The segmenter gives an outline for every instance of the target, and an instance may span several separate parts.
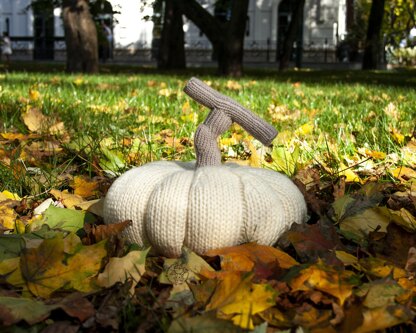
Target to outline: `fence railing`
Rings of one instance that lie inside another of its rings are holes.
[[[50,39],[30,37],[11,37],[13,51],[14,57],[24,60],[38,59],[65,60],[65,42],[64,37],[55,37]],[[132,44],[127,47],[114,47],[112,56],[112,60],[116,61],[131,62],[151,62],[157,59],[157,43],[152,43],[154,47],[138,42]],[[244,44],[244,62],[276,62],[276,42],[268,40],[246,40]],[[337,62],[335,47],[319,43],[306,45],[302,49],[302,58],[303,62],[313,62],[330,63]],[[212,46],[208,41],[193,41],[185,43],[185,48],[187,60],[191,62],[214,62]]]

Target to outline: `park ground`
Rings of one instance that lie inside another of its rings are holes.
[[[167,332],[288,332],[301,326],[302,332],[415,332],[416,292],[416,132],[416,71],[411,69],[380,71],[301,69],[279,72],[271,68],[249,68],[239,80],[217,77],[213,68],[193,68],[179,72],[164,72],[136,66],[103,65],[98,75],[64,74],[62,64],[15,63],[0,69],[0,311],[1,332],[53,332],[59,330],[70,332]],[[114,179],[130,168],[158,160],[189,161],[195,159],[193,137],[197,126],[210,111],[191,100],[181,91],[191,76],[197,76],[216,89],[236,100],[271,123],[279,132],[271,148],[266,148],[236,125],[218,140],[223,161],[270,169],[288,175],[303,193],[308,206],[308,223],[295,225],[283,235],[274,248],[250,243],[198,255],[186,248],[181,259],[168,259],[124,241],[122,230],[130,227],[128,220],[112,226],[103,225],[100,203]]]

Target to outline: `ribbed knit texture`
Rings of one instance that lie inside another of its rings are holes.
[[[144,246],[150,245],[159,253],[169,257],[180,256],[183,245],[200,254],[211,249],[236,245],[244,242],[253,241],[267,245],[273,245],[284,231],[293,223],[305,222],[307,210],[303,196],[290,179],[284,175],[273,171],[233,165],[221,165],[221,154],[216,139],[222,133],[234,122],[239,124],[265,145],[269,145],[277,133],[273,127],[231,99],[217,92],[196,78],[192,78],[183,90],[194,99],[212,110],[203,124],[198,127],[194,138],[198,162],[155,162],[130,170],[117,179],[107,193],[104,204],[104,223],[115,223],[126,220],[133,220],[133,225],[125,230],[125,234],[128,240]]]
[[[196,101],[212,110],[202,125],[200,125],[195,134],[195,147],[197,159],[197,166],[220,165],[221,161],[221,155],[216,143],[216,138],[227,130],[233,122],[237,123],[258,140],[268,147],[277,135],[276,129],[258,116],[242,106],[237,102],[213,89],[197,78],[191,78],[187,83],[183,91]]]
[[[288,230],[292,223],[303,223],[306,218],[306,205],[302,195],[298,189],[288,177],[274,171],[230,164],[197,168],[193,162],[183,163],[161,161],[147,164],[129,171],[118,178],[111,187],[105,198],[104,211],[105,223],[116,223],[128,219],[133,221],[133,225],[125,230],[125,234],[128,240],[145,246],[150,245],[160,254],[170,257],[179,257],[183,245],[201,254],[210,249],[236,245],[248,241],[255,241],[261,244],[273,245],[284,231]]]

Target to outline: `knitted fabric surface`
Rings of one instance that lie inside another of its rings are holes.
[[[307,211],[304,199],[300,191],[287,176],[274,171],[231,164],[221,165],[221,156],[216,139],[235,121],[265,144],[269,145],[277,133],[274,128],[242,106],[208,87],[202,82],[193,78],[188,83],[184,91],[200,103],[212,109],[205,122],[198,127],[195,137],[197,162],[173,162],[161,161],[149,163],[143,166],[129,170],[115,181],[107,193],[104,204],[104,223],[114,223],[132,219],[133,225],[124,231],[128,240],[144,246],[150,246],[159,253],[169,257],[180,256],[183,245],[200,254],[211,249],[236,245],[244,242],[253,241],[267,245],[273,245],[282,233],[288,229],[292,223],[301,223],[305,221]]]

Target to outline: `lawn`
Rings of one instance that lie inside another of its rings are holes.
[[[132,67],[105,67],[102,75],[66,75],[58,68],[40,72],[37,66],[27,66],[25,70],[0,73],[0,227],[0,321],[15,333],[30,326],[35,333],[45,328],[72,327],[87,332],[101,330],[133,332],[137,329],[174,332],[206,330],[211,324],[212,333],[220,329],[232,332],[256,327],[256,332],[301,327],[312,331],[369,332],[378,329],[414,329],[416,256],[416,137],[416,71],[338,72],[303,70],[286,72],[251,70],[240,80],[216,77],[210,69],[166,73]],[[137,246],[124,244],[120,232],[128,223],[116,229],[103,226],[97,204],[116,177],[132,167],[159,160],[195,160],[193,140],[196,129],[210,111],[191,99],[181,90],[192,75],[198,77],[271,123],[279,132],[271,147],[266,148],[236,125],[219,139],[223,161],[265,168],[284,173],[293,179],[305,196],[309,210],[309,224],[291,229],[282,239],[276,253],[266,255],[267,250],[236,247],[237,267],[245,251],[263,253],[259,258],[249,257],[251,269],[223,275],[196,271],[195,266],[224,271],[227,254],[220,252],[222,263],[214,256],[201,258],[192,253],[180,262],[190,276],[188,284],[171,282],[168,275],[174,262],[153,256]],[[112,261],[116,257],[124,258],[124,275],[114,278]],[[224,290],[225,283],[240,285],[237,290]],[[103,282],[104,274],[113,275],[112,283]],[[69,308],[78,302],[83,305],[77,312]],[[128,270],[127,260],[140,274]],[[136,281],[124,284],[126,275]],[[240,304],[240,300],[248,300],[250,307]],[[285,268],[280,260],[292,262]],[[52,202],[52,207],[35,210]]]

